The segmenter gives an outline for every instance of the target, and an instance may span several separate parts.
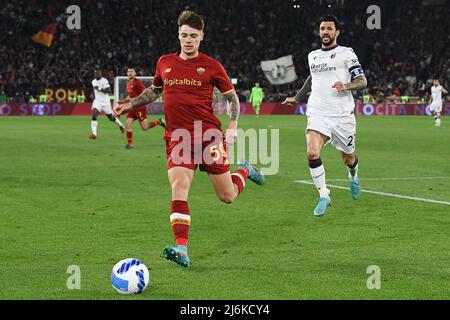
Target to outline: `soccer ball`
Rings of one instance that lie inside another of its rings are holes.
[[[112,270],[111,277],[111,281],[112,285],[120,294],[124,294],[128,295],[140,293],[144,291],[147,286],[149,282],[149,272],[147,267],[140,260],[132,258],[129,258],[122,260],[115,264]]]

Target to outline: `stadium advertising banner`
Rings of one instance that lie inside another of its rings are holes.
[[[0,104],[0,116],[43,116],[66,115],[90,116],[92,112],[91,109],[92,103],[46,103],[30,104],[12,103],[10,104]],[[355,108],[355,114],[361,116],[391,116],[398,115],[431,116],[430,107],[428,104],[368,104],[358,103]],[[276,103],[263,103],[261,106],[261,114],[269,115],[271,114],[286,115],[290,114],[297,115],[306,115],[306,104],[300,104],[295,107],[290,107]],[[149,114],[164,114],[164,108],[163,103],[153,103],[147,106],[147,110]],[[214,105],[214,113],[218,115],[227,115],[227,107],[226,103],[218,103]],[[250,103],[241,103],[241,114],[246,115],[254,115],[255,113]],[[441,114],[450,116],[450,103],[445,103]]]
[[[45,94],[47,97],[49,103],[57,102],[59,103],[64,102],[68,102],[69,97],[75,98],[83,93],[84,93],[85,97],[89,97],[89,90],[85,88],[46,88],[45,90]]]

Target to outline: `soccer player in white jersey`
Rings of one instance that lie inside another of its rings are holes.
[[[320,195],[319,201],[314,211],[314,215],[318,217],[325,215],[327,209],[331,204],[330,193],[326,185],[324,166],[320,157],[321,151],[326,144],[331,143],[337,150],[341,151],[343,162],[347,166],[350,182],[351,197],[355,200],[360,199],[360,188],[358,178],[358,158],[355,153],[356,127],[354,112],[355,105],[351,90],[367,88],[367,80],[356,55],[351,48],[340,46],[336,43],[340,32],[340,24],[335,16],[326,16],[321,19],[320,27],[321,49],[313,51],[307,56],[310,68],[310,75],[301,89],[296,96],[287,98],[282,104],[295,105],[306,97],[307,93],[311,92],[307,106],[307,119],[308,123],[306,129],[307,156],[313,181]]]
[[[110,100],[109,95],[111,93],[111,89],[109,83],[107,79],[103,77],[101,71],[98,70],[94,72],[95,79],[91,81],[94,89],[95,97],[92,107],[91,133],[88,139],[95,140],[97,137],[97,129],[98,123],[97,119],[99,114],[103,111],[107,115],[108,119],[118,125],[121,132],[124,133],[125,131],[124,125],[122,124],[118,118],[112,115],[112,109]]]
[[[431,95],[429,103],[430,105],[430,110],[434,118],[435,124],[435,126],[440,126],[441,124],[441,114],[443,102],[442,99],[442,93],[448,94],[448,91],[446,90],[440,85],[439,80],[435,79],[434,81],[433,79],[433,85],[431,88]]]

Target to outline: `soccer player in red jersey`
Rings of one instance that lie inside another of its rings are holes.
[[[187,248],[189,227],[191,219],[188,203],[188,194],[197,167],[208,173],[218,198],[225,203],[229,204],[235,201],[244,188],[247,178],[260,185],[264,184],[265,178],[263,174],[247,162],[240,162],[236,171],[231,175],[226,148],[227,144],[234,144],[237,139],[237,129],[240,106],[237,95],[222,65],[216,60],[200,52],[199,47],[204,35],[204,23],[202,17],[191,11],[185,11],[178,17],[180,52],[161,56],[157,63],[155,76],[151,87],[146,89],[141,95],[127,103],[116,106],[114,113],[118,115],[156,100],[163,92],[165,115],[167,126],[165,133],[168,176],[172,191],[172,200],[170,210],[170,219],[176,243],[174,246],[166,246],[163,251],[164,257],[182,266],[190,266]],[[213,113],[213,87],[218,88],[231,105],[230,120],[225,137],[221,129],[221,122]],[[194,135],[194,141],[188,139]]]
[[[145,131],[155,127],[156,126],[161,126],[166,129],[166,125],[164,119],[161,118],[156,121],[147,122],[147,110],[146,106],[143,106],[129,111],[126,116],[126,122],[127,142],[126,149],[133,149],[133,143],[132,138],[133,134],[132,129],[134,121],[138,120],[143,131]],[[129,80],[127,83],[127,91],[128,95],[125,99],[118,101],[118,104],[122,104],[128,102],[133,98],[137,97],[146,89],[144,85],[140,80],[136,78],[136,72],[134,68],[128,68],[127,75]]]

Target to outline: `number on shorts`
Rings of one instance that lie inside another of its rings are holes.
[[[222,158],[224,159],[224,164],[228,164],[228,159],[227,154],[222,143],[221,142],[219,146],[214,146],[210,147],[210,151],[212,156],[213,156],[214,161],[216,161],[220,159],[220,155],[222,154]]]
[[[356,136],[353,135],[351,136],[349,136],[348,139],[350,140],[348,144],[347,145],[347,146],[352,147],[353,145],[354,137]]]

